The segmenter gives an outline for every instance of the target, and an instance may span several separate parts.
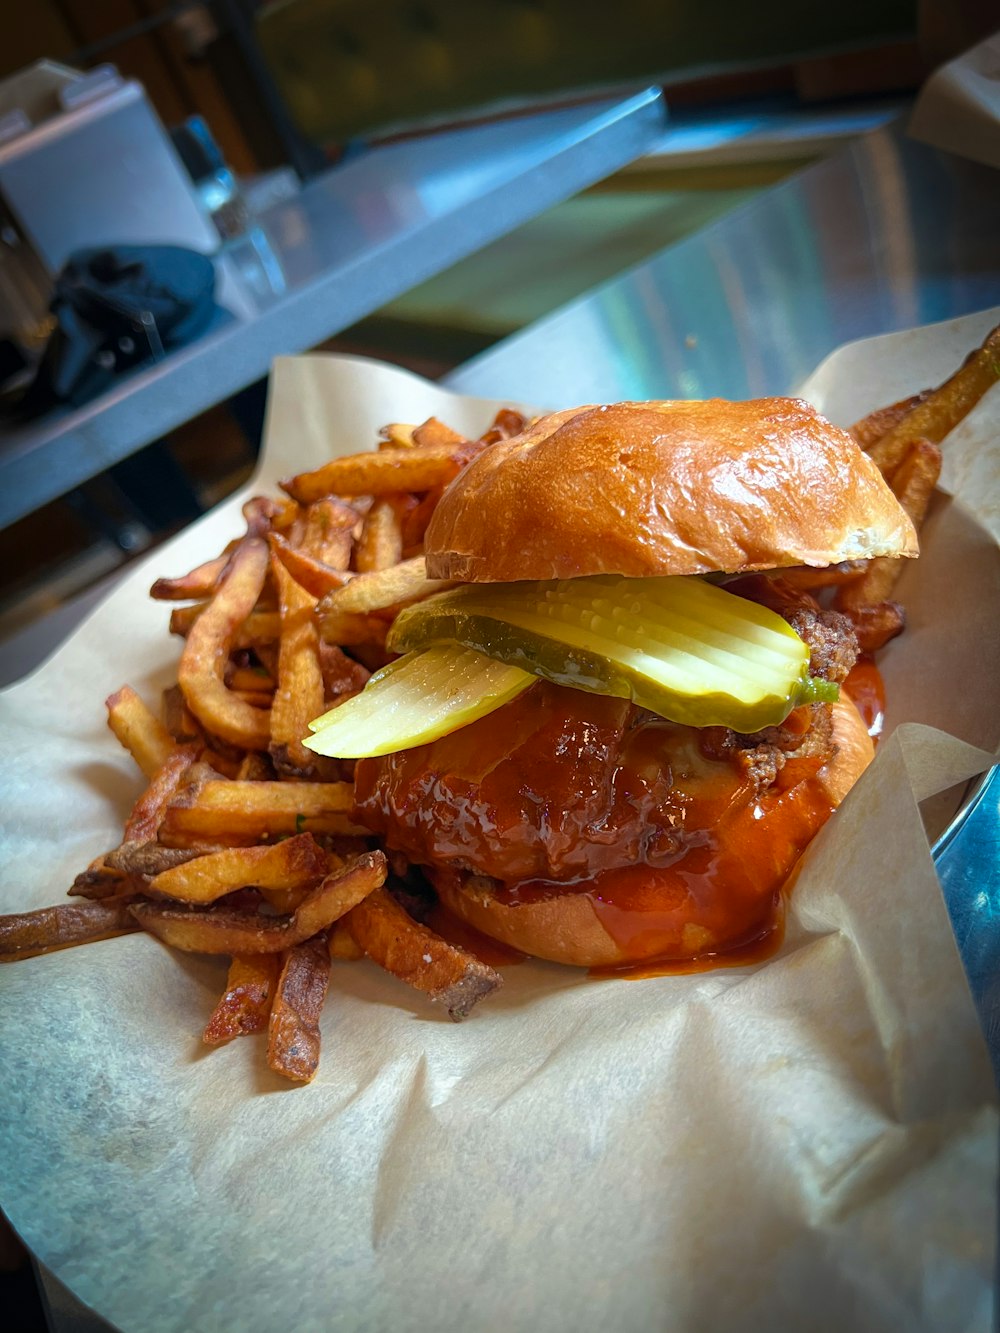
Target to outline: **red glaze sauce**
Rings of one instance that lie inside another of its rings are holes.
[[[698,730],[669,723],[623,701],[538,683],[505,707],[432,744],[356,765],[356,817],[413,862],[465,869],[499,880],[498,897],[514,904],[567,892],[586,894],[609,935],[647,972],[669,959],[663,970],[677,970],[677,960],[703,959],[730,948],[770,947],[778,918],[779,891],[808,842],[833,810],[811,773],[786,790],[770,792],[760,799],[735,758],[706,754]],[[762,821],[769,836],[759,837]]]

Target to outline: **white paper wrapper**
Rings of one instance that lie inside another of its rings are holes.
[[[268,1072],[257,1040],[204,1049],[198,1037],[225,978],[225,961],[172,954],[147,937],[131,936],[0,968],[0,1204],[43,1263],[125,1333],[263,1333],[350,1329],[650,1330],[987,1330],[990,1321],[997,1125],[991,1072],[928,853],[917,801],[979,772],[1000,739],[1000,717],[985,688],[998,650],[994,617],[1000,570],[995,542],[943,499],[928,526],[926,556],[906,580],[912,627],[886,661],[895,733],[810,853],[794,894],[784,950],[765,966],[624,983],[534,962],[509,970],[504,989],[458,1027],[369,963],[336,966],[323,1022],[323,1062],[312,1086],[294,1090]],[[154,573],[178,574],[217,550],[239,529],[239,496],[185,532],[127,579],[47,665],[0,698],[5,751],[2,912],[57,902],[75,873],[115,841],[141,781],[106,729],[100,700],[126,680],[151,700],[170,678],[178,650],[165,634],[166,611],[145,598]],[[360,361],[308,356],[276,365],[259,490],[330,455],[367,446],[385,421],[438,415],[460,428],[481,429],[494,405],[458,398],[396,370]],[[853,397],[833,359],[813,385],[843,419],[927,382],[897,365],[907,334],[866,351],[868,402],[846,348]],[[979,337],[973,320],[930,376],[939,379]],[[960,741],[919,725],[945,723]]]

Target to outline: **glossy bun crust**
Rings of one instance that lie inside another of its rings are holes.
[[[429,871],[430,877],[447,908],[462,920],[484,934],[525,953],[559,963],[589,967],[607,967],[641,961],[641,954],[623,952],[619,942],[604,928],[588,894],[567,892],[553,897],[510,905],[500,901],[492,894],[492,881],[484,877],[450,872]],[[816,777],[833,807],[839,804],[873,758],[873,744],[853,703],[844,696],[833,707],[835,754]],[[697,917],[697,904],[692,899],[690,915],[678,916],[675,941],[669,956],[684,958],[698,954],[698,941],[705,931],[705,922]],[[658,942],[662,954],[662,936]]]
[[[794,565],[824,566],[848,559],[917,555],[915,529],[875,467],[849,434],[833,426],[804,401],[772,397],[743,403],[720,400],[629,403],[564,410],[539,419],[524,434],[489,447],[460,474],[440,500],[425,539],[427,573],[433,578],[483,582],[565,578],[605,573],[639,576],[748,571]]]

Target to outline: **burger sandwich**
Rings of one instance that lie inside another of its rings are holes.
[[[781,890],[802,853],[872,757],[872,740],[845,686],[859,650],[852,622],[781,578],[783,569],[918,554],[914,528],[880,473],[851,437],[797,399],[651,402],[570,409],[539,418],[523,434],[488,445],[444,491],[425,537],[426,570],[444,589],[398,613],[388,640],[396,658],[357,695],[316,721],[308,745],[318,753],[355,759],[355,816],[392,853],[421,868],[449,911],[488,936],[531,955],[568,964],[627,970],[723,956],[771,930]]]

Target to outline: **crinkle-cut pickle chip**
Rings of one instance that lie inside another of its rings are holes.
[[[310,750],[329,757],[354,758],[383,755],[427,743],[468,724],[510,701],[535,681],[536,676],[514,665],[493,660],[453,642],[438,644],[407,655],[373,675],[362,692],[310,723],[313,734],[302,742]]]
[[[599,576],[559,581],[466,585],[434,596],[400,613],[387,640],[391,651],[408,652],[449,640],[562,685],[625,698],[670,720],[699,727],[720,725],[746,732],[781,723],[793,708],[805,703],[836,699],[838,686],[809,677],[809,648],[786,621],[770,610],[696,577],[627,578],[618,576]]]

